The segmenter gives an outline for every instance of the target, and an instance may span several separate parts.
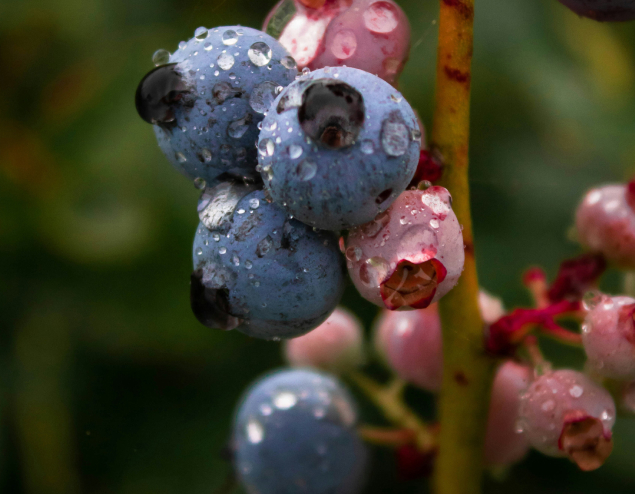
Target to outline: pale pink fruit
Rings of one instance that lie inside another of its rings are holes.
[[[532,376],[532,370],[527,366],[508,360],[500,366],[495,377],[492,389],[486,433],[484,453],[486,464],[493,466],[510,465],[519,461],[525,456],[530,447],[527,437],[517,432],[517,425],[519,414],[521,393],[526,390],[530,383]]]
[[[606,259],[624,267],[635,267],[635,213],[632,207],[635,191],[632,183],[628,185],[609,185],[593,189],[588,192],[579,206],[576,213],[576,227],[580,242],[591,250],[603,254]]]
[[[585,301],[589,310],[582,328],[582,339],[587,356],[589,365],[599,375],[616,379],[635,379],[635,299],[623,296],[613,297],[599,295],[591,303]]]
[[[444,187],[435,186],[424,190],[409,190],[399,196],[389,209],[370,222],[350,230],[345,248],[349,273],[360,294],[372,303],[393,310],[401,308],[424,308],[437,301],[455,286],[462,272],[464,261],[464,247],[461,227],[451,207],[451,196]]]
[[[612,450],[612,430],[615,420],[615,405],[610,394],[583,374],[572,370],[558,370],[538,377],[523,395],[521,401],[519,426],[532,446],[548,456],[561,457],[568,457],[583,470],[593,470],[602,465]]]
[[[383,310],[375,324],[375,344],[388,365],[398,376],[420,388],[431,391],[438,391],[441,385],[442,375],[442,352],[441,327],[437,305],[435,303],[426,309],[407,311],[393,311]]]
[[[363,332],[361,322],[345,308],[338,307],[324,323],[305,335],[284,341],[284,356],[290,365],[301,367],[305,366],[314,367],[334,372],[339,372],[356,367],[363,363],[364,358],[363,345]]]

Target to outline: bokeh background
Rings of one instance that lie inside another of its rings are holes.
[[[258,375],[282,364],[279,344],[206,329],[197,323],[188,308],[192,237],[197,223],[195,188],[172,169],[157,147],[152,130],[135,113],[133,98],[137,83],[152,66],[151,55],[158,47],[174,51],[179,41],[191,37],[196,27],[237,24],[258,27],[274,1],[234,0],[4,0],[0,8],[0,492],[14,494],[211,494],[242,491],[224,488],[230,469],[225,450],[233,409],[244,388]],[[553,275],[560,261],[579,252],[569,233],[573,210],[583,191],[596,183],[625,180],[635,172],[635,24],[605,25],[578,18],[553,0],[515,1],[477,0],[475,34],[471,183],[479,273],[482,286],[503,297],[508,308],[530,302],[518,281],[524,268],[537,263]],[[635,419],[619,418],[615,432],[616,450],[603,469],[583,475],[565,460],[550,460],[533,452],[523,464],[487,482],[487,493],[632,493],[635,489]],[[412,25],[412,55],[401,80],[401,90],[429,125],[432,109],[438,6],[436,0],[399,0]],[[425,493],[425,482],[399,482],[391,452],[377,449],[368,493]],[[369,328],[375,312],[349,288],[344,302],[362,317]],[[547,354],[560,364],[581,366],[579,353],[548,345]],[[413,406],[429,416],[433,400],[411,389],[407,396]],[[362,400],[363,421],[381,423],[381,416]],[[620,274],[610,272],[605,289],[619,290]]]

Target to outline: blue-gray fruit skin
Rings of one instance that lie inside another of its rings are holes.
[[[153,125],[160,147],[174,167],[190,179],[202,178],[211,186],[220,178],[259,178],[255,168],[257,161],[255,145],[258,137],[258,123],[262,121],[266,108],[276,95],[276,87],[287,85],[295,79],[297,72],[295,64],[285,49],[275,39],[260,31],[246,27],[230,26],[210,29],[206,38],[200,40],[194,37],[170,56],[170,63],[177,63],[176,68],[185,80],[188,90],[174,107],[175,120],[166,124]],[[265,42],[272,51],[271,62],[258,66],[248,57],[248,52],[253,43]],[[229,31],[237,32],[237,41],[232,45],[223,44],[223,35]],[[264,92],[264,107],[254,96],[254,90]]]
[[[564,5],[568,7],[579,15],[599,21],[617,22],[618,21],[629,21],[635,19],[635,0],[558,0]]]
[[[316,231],[304,224],[288,217],[286,213],[274,203],[268,203],[262,190],[255,190],[242,197],[226,220],[210,229],[200,222],[193,244],[192,308],[199,321],[208,326],[223,329],[235,329],[250,336],[265,339],[289,338],[305,334],[326,320],[338,304],[345,286],[344,261],[338,246],[338,239],[332,232]]]
[[[362,492],[368,459],[367,450],[355,430],[356,410],[352,398],[337,380],[329,375],[307,370],[280,370],[261,379],[247,390],[238,409],[233,428],[233,442],[237,475],[249,494],[356,494]]]
[[[274,102],[263,123],[259,139],[259,162],[265,186],[275,201],[296,218],[312,226],[330,230],[346,229],[368,222],[387,209],[397,196],[406,189],[415,172],[420,154],[421,133],[413,110],[398,91],[389,84],[373,75],[354,68],[338,67],[320,69],[304,75],[286,88]],[[318,118],[312,119],[311,114],[325,107],[324,98],[310,99],[316,87],[335,87],[334,93],[342,94],[340,107],[336,105]],[[322,129],[320,119],[338,118],[338,112],[357,134],[337,135],[329,144],[328,121]]]

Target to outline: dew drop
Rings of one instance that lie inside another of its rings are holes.
[[[204,49],[207,51],[209,51],[213,49],[211,42],[207,41],[204,45]]]
[[[290,56],[286,56],[281,59],[281,63],[285,68],[290,69],[297,69],[297,64],[294,58]]]
[[[292,159],[297,159],[302,155],[303,151],[302,147],[298,145],[294,144],[291,144],[288,149],[289,157]]]
[[[403,122],[389,118],[384,121],[382,125],[381,140],[382,146],[385,152],[390,156],[401,156],[406,153],[407,150],[410,143],[410,138],[408,128]]]
[[[278,86],[277,84],[271,81],[265,81],[255,86],[249,99],[249,104],[256,113],[264,114],[268,111],[276,97],[276,90]]]
[[[212,237],[215,242],[219,242],[220,240],[220,234],[216,233],[214,233],[213,232]]]
[[[199,256],[202,255],[203,252],[201,248],[199,248],[196,250],[196,254]]]
[[[204,162],[210,162],[212,159],[212,155],[210,150],[206,148],[203,148],[200,153],[202,158],[203,158]]]
[[[201,41],[208,37],[208,29],[205,27],[198,27],[195,31],[194,35],[196,40]]]
[[[248,260],[247,259],[244,263],[245,268],[247,269],[251,269],[253,266],[252,262]]]
[[[439,229],[439,221],[436,219],[431,219],[429,223],[431,228],[437,229],[438,227]]]
[[[217,63],[219,67],[223,70],[228,70],[232,67],[233,67],[235,61],[233,56],[229,54],[225,53],[221,53],[218,57],[217,59]]]
[[[394,31],[398,25],[398,13],[393,5],[386,1],[373,2],[364,12],[363,15],[364,24],[369,31],[376,33],[385,34]]]
[[[569,393],[572,397],[577,398],[578,398],[582,395],[584,390],[583,389],[580,385],[574,385],[569,389]]]
[[[274,154],[275,149],[275,145],[272,139],[266,138],[260,141],[258,146],[258,150],[260,154],[264,157],[271,156]]]
[[[587,311],[591,311],[595,309],[603,300],[603,295],[599,291],[595,290],[590,291],[585,293],[583,297],[583,306]]]
[[[357,48],[357,39],[354,32],[349,29],[343,29],[334,35],[330,49],[331,51],[336,58],[340,60],[344,60],[353,56]]]
[[[224,254],[228,251],[227,250],[225,247],[221,247],[219,250],[219,254],[223,255]]]
[[[272,51],[270,47],[266,43],[262,42],[257,42],[252,44],[248,51],[248,56],[251,62],[258,67],[264,66],[270,62],[272,57]]]
[[[179,152],[177,152],[176,155],[178,161],[182,163],[186,162],[187,160],[187,159],[183,153]]]
[[[196,189],[202,190],[206,188],[206,181],[202,177],[198,177],[194,179],[194,185]]]
[[[227,30],[223,33],[222,38],[222,43],[225,45],[230,46],[235,44],[238,40],[238,34],[233,30]]]
[[[312,160],[307,158],[302,161],[298,165],[296,169],[296,173],[298,177],[301,181],[308,181],[312,179],[316,175],[317,169],[317,165]]]
[[[250,208],[255,210],[256,209],[259,207],[260,203],[259,199],[255,198],[251,198],[249,201],[249,206]]]
[[[169,63],[170,54],[167,50],[163,49],[158,49],[160,50],[155,51],[152,57],[152,61],[155,66],[160,66]]]
[[[240,264],[240,260],[238,256],[234,255],[232,259],[232,263],[236,266],[239,266]]]
[[[362,153],[369,155],[374,153],[375,149],[373,141],[369,139],[368,139],[361,141],[361,146],[360,146]]]

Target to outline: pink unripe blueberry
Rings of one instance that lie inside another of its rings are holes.
[[[370,222],[350,230],[345,248],[349,273],[360,294],[372,303],[393,310],[401,308],[424,308],[437,301],[455,286],[461,274],[464,263],[464,248],[461,228],[451,206],[451,196],[444,187],[434,186],[424,191],[410,190],[403,192],[389,208]]]
[[[635,323],[634,319],[635,311],[635,299],[623,296],[611,297],[598,294],[595,298],[586,300],[585,305],[590,309],[582,327],[582,340],[588,359],[588,363],[597,374],[616,379],[635,379]]]
[[[510,360],[502,364],[497,371],[493,384],[487,425],[484,452],[486,464],[499,466],[510,465],[519,461],[525,456],[530,447],[527,437],[517,432],[517,425],[519,414],[521,393],[526,390],[530,383],[532,375],[532,371],[527,365],[523,365]]]
[[[633,186],[629,185],[609,185],[590,190],[585,196],[578,208],[576,214],[576,227],[580,242],[591,250],[603,254],[606,259],[624,267],[635,267],[635,213],[632,206],[635,202],[633,200],[634,191]]]
[[[434,304],[425,309],[409,311],[383,311],[375,325],[375,343],[388,365],[398,376],[420,388],[431,391],[438,391],[441,385],[442,375],[442,353],[441,326],[437,305]]]
[[[362,326],[360,321],[346,309],[338,307],[324,323],[305,335],[284,341],[284,356],[290,365],[301,367],[307,366],[314,367],[333,372],[339,372],[353,368],[362,364],[364,359]]]
[[[612,450],[612,429],[615,419],[615,405],[610,394],[583,374],[572,370],[559,370],[539,376],[523,395],[521,401],[519,426],[532,446],[548,456],[567,457],[577,464],[582,470],[593,470],[602,465]]]

